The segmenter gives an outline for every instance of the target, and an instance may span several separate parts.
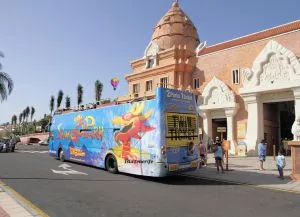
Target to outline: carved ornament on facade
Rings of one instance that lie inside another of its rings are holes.
[[[233,93],[225,83],[218,79],[219,78],[214,77],[207,85],[204,89],[202,94],[203,100],[203,105],[220,105],[228,103],[233,103],[235,102],[235,98]]]
[[[251,69],[247,68],[242,70],[243,78],[243,84],[245,88],[251,87],[262,86],[275,86],[279,83],[287,83],[292,80],[296,79],[300,79],[300,64],[298,59],[293,52],[292,52],[273,40],[271,40],[264,48],[260,54],[256,58]]]

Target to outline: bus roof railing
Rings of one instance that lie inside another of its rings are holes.
[[[140,101],[154,99],[156,96],[156,94],[152,92],[148,93],[144,92],[144,95],[135,94],[129,95],[129,97],[123,100],[117,100],[118,98],[111,100],[110,98],[102,99],[98,101],[84,105],[74,106],[76,107],[70,108],[66,108],[58,109],[53,113],[56,114],[62,114],[87,110],[92,109],[101,108],[103,107],[115,105],[122,104],[132,103]],[[156,86],[160,87],[174,89],[181,89],[176,86],[169,83],[167,85],[162,83],[160,83]],[[188,87],[185,91],[191,92]]]

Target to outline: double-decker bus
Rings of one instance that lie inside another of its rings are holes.
[[[68,160],[107,169],[111,173],[121,172],[146,176],[161,177],[177,173],[193,170],[197,168],[199,161],[199,153],[198,144],[199,140],[198,125],[198,111],[194,94],[189,92],[158,87],[154,98],[137,101],[135,102],[111,105],[79,111],[73,111],[54,114],[51,122],[49,140],[49,154],[63,161]]]

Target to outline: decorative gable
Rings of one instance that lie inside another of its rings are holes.
[[[272,39],[264,48],[255,60],[251,69],[244,69],[243,72],[244,78],[243,82],[244,88],[262,87],[271,89],[279,85],[281,86],[285,84],[288,86],[290,81],[294,81],[296,79],[300,79],[300,66],[299,61],[295,54]]]
[[[224,82],[215,77],[213,77],[213,78],[207,85],[204,89],[202,95],[203,100],[203,104],[201,106],[218,108],[233,107],[234,107],[235,103],[235,98],[234,94]]]
[[[159,46],[153,41],[151,41],[148,45],[146,49],[145,48],[144,57],[154,56],[158,55],[157,54],[160,50]]]

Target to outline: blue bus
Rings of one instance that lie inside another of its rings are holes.
[[[160,177],[193,170],[197,169],[199,162],[199,139],[198,112],[194,93],[183,91],[158,87],[154,99],[148,99],[132,102],[70,112],[54,114],[51,122],[49,140],[49,154],[62,161],[68,160],[94,166],[105,169],[112,173],[121,172],[145,176]]]

